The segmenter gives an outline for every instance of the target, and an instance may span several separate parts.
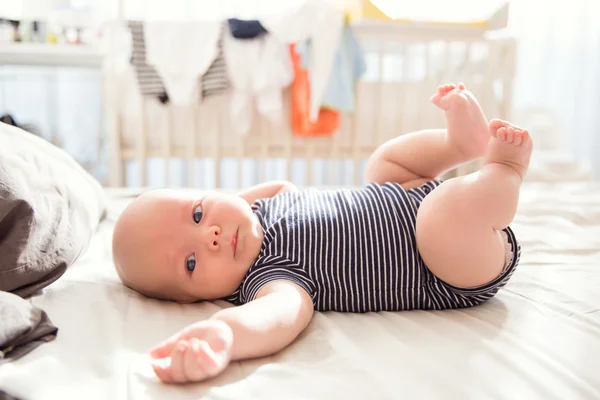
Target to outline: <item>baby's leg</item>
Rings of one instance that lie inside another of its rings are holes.
[[[478,158],[484,155],[489,137],[487,121],[479,105],[473,95],[461,84],[457,87],[453,85],[440,86],[437,93],[430,100],[445,111],[447,130],[426,130],[402,135],[385,143],[374,152],[368,162],[366,176],[368,182],[384,183],[390,181],[405,184],[412,181],[425,181],[433,179],[445,172],[461,164]]]
[[[498,231],[507,227],[514,217],[517,207],[521,182],[527,170],[532,149],[532,142],[527,131],[512,126],[504,121],[494,120],[489,123],[491,136],[483,167],[480,171],[467,176],[450,179],[442,184],[424,199],[418,212],[416,231],[418,249],[425,263],[437,277],[455,286],[466,287],[478,286],[489,282],[500,274],[504,266],[504,247],[502,239]]]

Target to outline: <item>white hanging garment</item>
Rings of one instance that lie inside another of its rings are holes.
[[[287,45],[271,35],[266,35],[253,39],[243,40],[235,39],[228,31],[223,38],[223,50],[232,89],[231,94],[230,108],[233,127],[238,134],[246,134],[250,131],[252,124],[252,118],[256,103],[256,108],[261,115],[266,117],[274,123],[280,122],[283,114],[283,91],[293,80],[293,71]]]
[[[218,42],[221,23],[217,21],[195,21],[193,22],[144,22],[144,31],[147,63],[155,67],[162,79],[171,101],[176,104],[188,105],[199,98],[199,89],[200,78],[208,69],[218,54]]]
[[[334,60],[343,32],[345,13],[341,6],[330,1],[322,0],[307,0],[289,13],[282,15],[272,15],[264,18],[260,21],[267,31],[284,43],[292,43],[311,40],[311,53],[308,68],[310,72],[310,85],[311,91],[309,116],[312,122],[317,120],[329,79]]]
[[[269,119],[273,123],[277,124],[282,122],[283,110],[283,90],[290,85],[294,77],[292,64],[288,46],[280,41],[275,37],[271,35],[266,35],[261,38],[262,44],[262,50],[258,68],[255,73],[253,81],[256,95],[256,104],[258,112]]]

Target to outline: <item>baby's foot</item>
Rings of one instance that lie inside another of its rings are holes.
[[[484,155],[489,141],[488,123],[477,100],[470,91],[466,90],[464,83],[457,86],[453,84],[447,84],[439,87],[437,93],[430,98],[431,102],[445,111],[448,139],[467,159],[473,159],[478,158]]]
[[[499,163],[510,167],[516,171],[523,180],[528,168],[533,147],[533,143],[529,135],[528,131],[512,125],[508,122],[497,119],[493,119],[489,125],[489,131],[491,136],[485,163]]]

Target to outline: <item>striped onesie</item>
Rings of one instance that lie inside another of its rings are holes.
[[[398,183],[370,184],[359,190],[344,189],[328,191],[309,190],[283,193],[268,199],[257,200],[252,206],[264,230],[264,238],[259,255],[248,271],[239,288],[224,300],[240,305],[252,301],[263,285],[276,280],[290,280],[309,292],[316,310],[349,312],[394,311],[418,309],[435,310],[475,306],[493,297],[511,276],[519,260],[520,248],[510,227],[504,230],[507,249],[507,261],[503,273],[490,283],[476,288],[459,288],[443,282],[429,271],[418,252],[416,244],[415,228],[417,211],[423,199],[439,185],[441,181],[433,180],[417,188],[406,190]]]

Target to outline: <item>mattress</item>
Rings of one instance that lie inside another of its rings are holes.
[[[203,319],[229,304],[222,302],[180,305],[145,298],[120,285],[110,258],[111,231],[115,218],[136,191],[111,190],[110,216],[101,226],[83,257],[60,279],[30,301],[45,310],[59,329],[57,340],[41,346],[22,359],[0,366],[0,388],[27,399],[77,398],[94,399],[144,399],[148,398],[193,399],[295,398],[326,399],[406,398],[583,399],[600,398],[600,183],[592,181],[586,172],[561,155],[545,154],[534,161],[528,181],[523,187],[518,214],[512,226],[523,247],[521,263],[508,285],[492,300],[476,308],[437,312],[412,311],[358,314],[318,313],[297,341],[279,354],[269,357],[232,363],[222,375],[203,383],[180,386],[161,385],[152,373],[146,353],[151,346],[190,323]]]

